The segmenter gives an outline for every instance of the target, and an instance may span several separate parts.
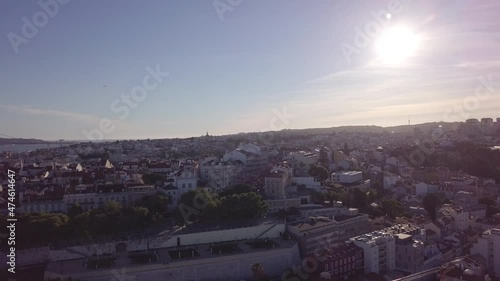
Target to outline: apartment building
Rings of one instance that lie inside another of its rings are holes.
[[[393,270],[396,268],[395,253],[395,239],[394,235],[386,233],[382,231],[376,231],[349,239],[356,245],[364,250],[364,269],[365,273],[373,272],[376,273],[383,274]]]
[[[473,255],[477,253],[480,254],[486,261],[486,266],[489,271],[496,277],[500,277],[500,229],[494,228],[484,232],[478,239],[476,243],[472,247],[469,252]]]
[[[222,161],[227,162],[233,162],[238,161],[243,164],[244,169],[243,170],[244,173],[253,173],[261,171],[265,166],[268,163],[267,154],[263,153],[260,147],[252,144],[245,144],[234,150],[223,155]]]
[[[278,170],[274,170],[266,175],[264,179],[264,189],[266,197],[270,199],[277,199],[285,197],[285,187],[288,185],[289,179],[286,173],[282,171]]]
[[[327,273],[329,280],[348,280],[350,276],[361,274],[364,272],[364,254],[363,249],[357,246],[351,241],[345,241],[347,242],[338,243],[331,245],[327,248],[314,255],[319,262],[318,270],[323,277]]]
[[[407,234],[396,234],[395,237],[396,238],[395,243],[395,268],[398,270],[410,273],[415,273],[421,270],[423,266],[424,262],[425,252],[425,246],[423,241],[419,240],[415,240],[411,235]]]
[[[237,184],[241,182],[241,179],[243,170],[243,166],[240,161],[230,162],[224,162],[214,157],[209,157],[202,162],[199,167],[199,175],[201,180],[208,182],[210,186],[214,191],[218,192],[223,190],[229,187]]]

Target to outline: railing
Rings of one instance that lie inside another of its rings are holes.
[[[255,239],[259,239],[261,237],[266,233],[272,229],[276,226],[278,225],[276,224],[273,225],[267,229],[255,238]]]
[[[438,273],[441,268],[442,267],[437,267],[435,268],[434,268],[420,272],[415,273],[392,281],[407,281],[418,280],[418,279],[426,277],[430,275]]]

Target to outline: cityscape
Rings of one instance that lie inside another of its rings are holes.
[[[445,2],[400,0],[348,1],[321,0],[308,2],[291,0],[263,1],[227,0],[193,1],[97,1],[41,0],[37,2],[7,1],[0,3],[1,35],[0,106],[0,280],[21,281],[500,281],[500,105],[498,75],[500,68],[500,3],[494,0]]]
[[[412,133],[376,132],[347,132],[339,129],[326,133],[304,133],[299,130],[217,136],[206,135],[184,139],[128,140],[105,142],[84,142],[22,152],[1,152],[2,188],[2,220],[8,226],[9,213],[14,207],[17,218],[15,244],[16,276],[38,280],[121,280],[122,275],[135,280],[429,280],[470,276],[471,280],[495,280],[500,273],[500,254],[496,245],[500,242],[499,170],[500,166],[500,118],[468,119],[454,127],[436,123],[410,126]],[[9,233],[2,233],[2,245],[8,250]],[[14,195],[12,188],[8,170],[16,175]]]

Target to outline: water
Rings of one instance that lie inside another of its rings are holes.
[[[60,144],[11,144],[9,145],[0,145],[0,152],[8,151],[11,152],[24,152],[33,151],[38,149],[55,148],[60,146]]]

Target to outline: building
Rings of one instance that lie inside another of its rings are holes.
[[[347,280],[350,276],[363,274],[364,270],[364,256],[363,249],[357,246],[351,241],[345,241],[347,242],[338,243],[331,245],[326,249],[316,254],[314,258],[319,261],[318,270],[323,277],[326,273],[330,280]]]
[[[319,158],[319,154],[314,152],[300,151],[296,151],[288,154],[285,158],[285,160],[286,160],[292,164],[294,169],[298,169],[302,167],[308,167],[313,164],[317,163]]]
[[[266,203],[268,207],[268,213],[275,213],[280,211],[281,210],[288,210],[291,208],[299,208],[301,205],[301,198],[289,198],[273,199],[265,200]]]
[[[285,187],[289,184],[289,179],[288,175],[284,172],[279,170],[274,170],[265,176],[264,181],[265,181],[264,186],[264,191],[267,198],[271,199],[275,199],[284,198],[285,194]]]
[[[253,173],[261,171],[265,167],[268,162],[267,155],[261,151],[261,148],[253,144],[245,144],[234,150],[223,155],[222,161],[227,162],[234,162],[238,161],[243,164],[244,169],[243,170],[244,173]]]
[[[492,280],[487,273],[485,268],[483,264],[482,265],[483,259],[479,256],[475,255],[471,256],[459,257],[445,264],[440,268],[439,273],[439,280],[446,281],[458,281],[462,280],[469,281],[473,281],[477,280],[484,281],[488,281]]]
[[[337,183],[350,184],[362,181],[363,177],[362,172],[360,171],[348,171],[344,172],[336,172],[331,174],[331,181]]]
[[[395,255],[395,237],[391,234],[380,231],[373,232],[356,237],[350,239],[354,244],[363,249],[364,253],[364,269],[365,273],[370,273],[370,272],[382,274],[392,271],[396,268]]]
[[[425,245],[427,236],[426,233],[426,229],[412,224],[398,224],[386,228],[380,231],[395,236],[395,269],[398,270],[409,273],[415,273],[424,269],[425,267],[424,263],[426,246]]]
[[[90,185],[80,184],[75,186],[63,188],[47,188],[38,193],[28,190],[18,196],[21,203],[17,210],[21,213],[38,212],[60,212],[65,213],[74,205],[79,205],[85,211],[96,209],[112,201],[119,203],[123,206],[131,206],[136,202],[146,196],[157,194],[154,186],[148,185],[132,185],[128,186],[124,184],[102,184]]]
[[[309,256],[322,249],[332,243],[342,242],[347,240],[351,237],[363,234],[370,231],[370,226],[369,219],[367,214],[359,213],[359,210],[354,208],[338,208],[334,217],[309,217],[297,222],[292,223],[287,225],[287,230],[293,237],[299,241],[299,245],[302,256]]]
[[[238,161],[232,162],[224,162],[214,157],[211,157],[206,159],[200,164],[199,169],[199,175],[201,180],[208,182],[210,186],[214,191],[219,192],[232,186],[241,183],[243,168],[242,163]]]
[[[489,271],[496,277],[500,277],[500,229],[494,228],[484,232],[478,239],[476,243],[472,247],[470,250],[471,255],[477,254],[481,255],[486,261],[486,266]]]
[[[421,270],[424,264],[425,248],[424,241],[419,240],[415,240],[411,235],[407,234],[396,234],[395,237],[396,238],[395,243],[395,269],[410,273],[415,273]]]

